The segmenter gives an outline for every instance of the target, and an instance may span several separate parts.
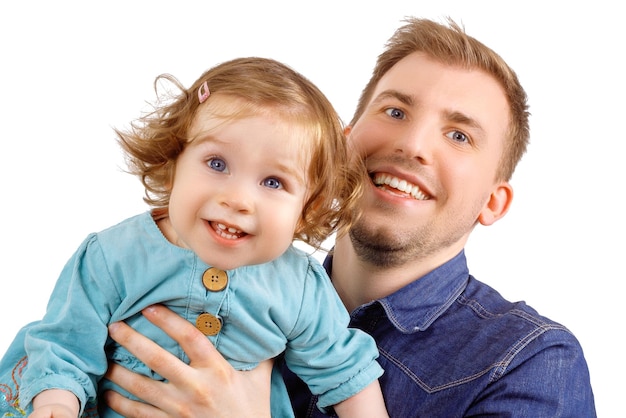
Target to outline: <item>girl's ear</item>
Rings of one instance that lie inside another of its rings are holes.
[[[351,125],[346,125],[348,126],[345,126],[344,130],[344,134],[347,138],[351,132],[352,127]]]
[[[496,187],[490,195],[488,200],[478,217],[478,222],[483,225],[487,226],[491,225],[504,216],[508,211],[512,202],[513,196],[513,187],[507,182],[502,182],[496,186]]]

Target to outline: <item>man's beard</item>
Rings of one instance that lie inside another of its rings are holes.
[[[423,253],[426,249],[421,240],[406,236],[400,237],[386,230],[377,230],[372,228],[368,228],[365,221],[361,220],[351,227],[349,234],[355,253],[359,259],[375,267],[382,268],[390,268],[399,266],[416,257],[425,255]]]
[[[463,235],[474,227],[469,216],[464,222],[461,217],[456,217],[457,222],[444,230],[434,227],[424,226],[420,228],[411,230],[398,230],[403,228],[399,222],[390,227],[368,227],[366,220],[362,217],[357,223],[350,228],[349,234],[355,253],[359,259],[375,268],[389,268],[398,267],[410,262],[414,263],[428,258],[434,254],[446,249],[462,239]]]

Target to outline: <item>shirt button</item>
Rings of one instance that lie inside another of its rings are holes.
[[[222,290],[227,286],[228,280],[228,276],[226,272],[222,270],[213,267],[206,270],[203,275],[202,280],[204,285],[209,291],[218,292]]]
[[[204,312],[200,314],[196,320],[196,326],[204,335],[211,336],[217,335],[220,331],[222,326],[221,320],[217,317],[209,313]]]

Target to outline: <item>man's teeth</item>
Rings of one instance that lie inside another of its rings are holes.
[[[216,224],[217,227],[216,232],[221,236],[224,238],[231,239],[235,239],[239,238],[243,235],[243,231],[236,229],[237,228],[227,227],[226,225],[219,223]]]
[[[399,178],[392,176],[388,174],[376,174],[373,179],[374,184],[378,186],[385,185],[398,190],[398,191],[409,194],[414,198],[418,200],[427,200],[429,197],[422,192],[419,187]]]

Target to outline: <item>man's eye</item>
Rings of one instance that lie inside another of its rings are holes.
[[[216,171],[222,172],[226,171],[226,165],[225,161],[219,158],[212,158],[208,160],[207,165],[212,169]]]
[[[399,109],[395,108],[390,108],[385,110],[385,113],[393,118],[398,119],[404,119],[405,115],[403,111]]]
[[[263,185],[266,187],[274,189],[279,189],[283,187],[281,181],[275,178],[268,178],[264,180],[263,181]]]
[[[469,139],[463,132],[457,131],[452,131],[448,133],[447,132],[446,136],[456,142],[465,143],[469,141]]]

